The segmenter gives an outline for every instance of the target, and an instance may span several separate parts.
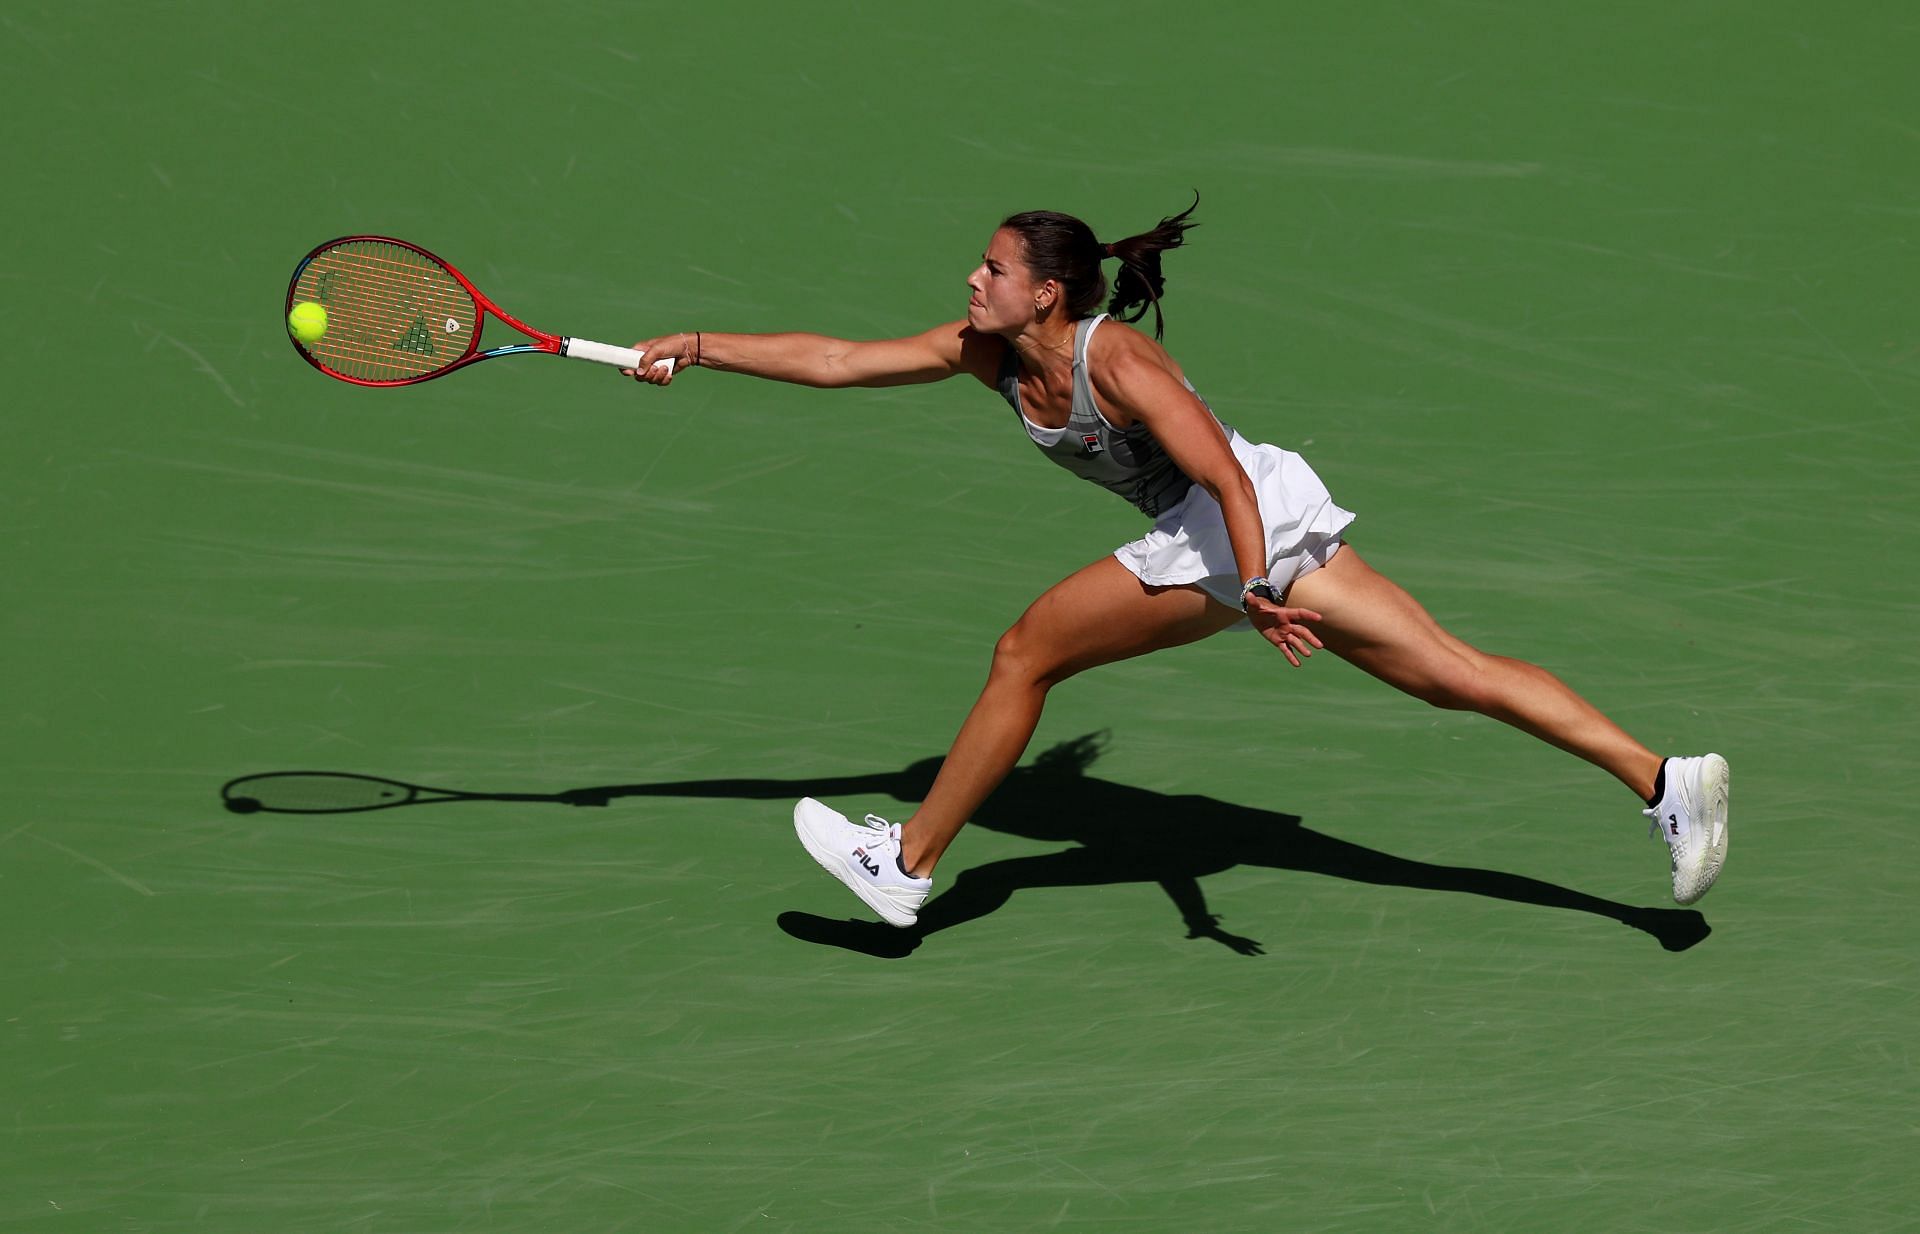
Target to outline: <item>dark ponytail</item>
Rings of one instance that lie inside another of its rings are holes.
[[[1151,305],[1156,317],[1155,338],[1160,338],[1165,328],[1158,301],[1165,290],[1159,253],[1182,245],[1184,232],[1197,224],[1186,221],[1198,206],[1197,192],[1194,204],[1180,214],[1162,220],[1153,230],[1104,246],[1086,223],[1072,216],[1050,211],[1025,212],[1008,217],[1000,226],[1021,236],[1027,266],[1037,280],[1053,279],[1062,285],[1069,311],[1075,320],[1093,315],[1107,295],[1108,286],[1100,267],[1103,259],[1114,256],[1122,263],[1106,310],[1121,321],[1139,321]]]
[[[1160,255],[1164,251],[1182,246],[1185,232],[1198,224],[1186,221],[1198,206],[1199,197],[1196,191],[1195,202],[1178,215],[1162,219],[1153,230],[1110,244],[1106,249],[1122,263],[1107,311],[1118,320],[1132,322],[1141,320],[1150,304],[1156,319],[1155,338],[1162,338],[1164,325],[1159,301],[1165,287]]]

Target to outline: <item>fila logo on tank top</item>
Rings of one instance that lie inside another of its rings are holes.
[[[1058,430],[1041,427],[1026,418],[1018,389],[1019,361],[1011,346],[1007,348],[996,383],[997,390],[1015,411],[1030,438],[1047,457],[1074,474],[1116,493],[1150,517],[1156,517],[1184,499],[1193,484],[1142,424],[1123,431],[1108,423],[1093,399],[1086,354],[1092,334],[1107,314],[1077,321],[1075,331],[1071,407],[1068,424]]]

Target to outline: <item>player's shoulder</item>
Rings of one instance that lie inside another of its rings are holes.
[[[1095,330],[1087,344],[1086,356],[1090,372],[1097,381],[1103,376],[1123,377],[1150,369],[1164,372],[1174,370],[1171,358],[1159,342],[1128,323],[1109,317]]]
[[[1109,347],[1117,345],[1131,346],[1143,343],[1157,347],[1154,341],[1136,328],[1131,322],[1110,314],[1101,314],[1090,345],[1104,345]]]

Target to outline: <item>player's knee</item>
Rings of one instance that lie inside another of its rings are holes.
[[[997,676],[1031,677],[1035,666],[1033,644],[1035,640],[1031,639],[1022,624],[1016,623],[1000,636],[993,649],[992,672]]]
[[[1046,640],[1035,633],[1023,619],[1003,633],[995,645],[991,672],[996,677],[1014,680],[1027,684],[1051,685],[1068,675]]]
[[[1462,711],[1485,712],[1497,702],[1497,685],[1486,664],[1477,659],[1461,659],[1449,663],[1445,668],[1422,681],[1411,692],[1420,700],[1440,709]]]

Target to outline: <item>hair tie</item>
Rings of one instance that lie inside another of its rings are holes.
[[[1116,256],[1115,245],[1111,243],[1101,245],[1104,256],[1108,258],[1112,258]]]

